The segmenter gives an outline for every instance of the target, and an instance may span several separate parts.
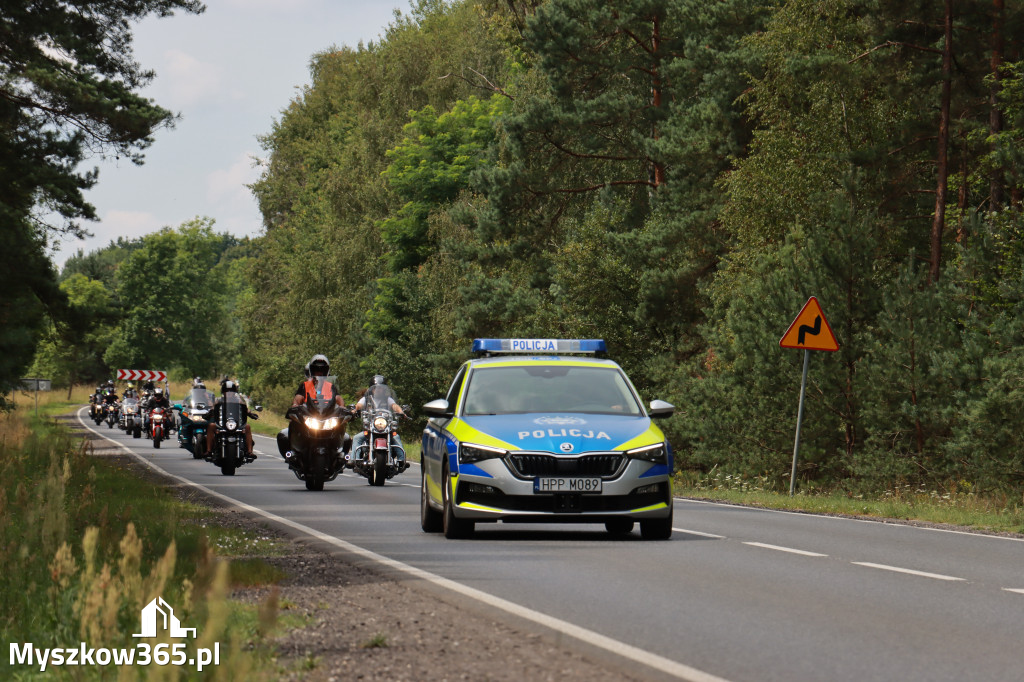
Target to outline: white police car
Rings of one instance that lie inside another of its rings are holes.
[[[517,522],[604,523],[610,533],[629,533],[637,520],[644,539],[668,539],[672,531],[672,451],[662,431],[651,420],[671,415],[675,407],[657,399],[645,410],[630,380],[614,361],[590,356],[605,352],[604,340],[516,339],[475,339],[472,350],[481,356],[463,364],[445,397],[426,404],[422,409],[430,418],[422,436],[421,523],[424,532],[441,532],[450,538],[469,536],[478,522]]]

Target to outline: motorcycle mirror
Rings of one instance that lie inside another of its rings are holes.
[[[261,405],[256,405],[254,409],[256,410],[254,411],[260,412],[263,410],[263,406]]]
[[[452,414],[449,410],[449,404],[447,400],[443,399],[436,399],[425,404],[422,408],[425,414],[438,417],[451,416]]]

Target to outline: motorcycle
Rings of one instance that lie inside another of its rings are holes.
[[[120,410],[118,403],[114,402],[115,403],[106,403],[104,407],[105,413],[105,417],[108,427],[109,428],[113,428],[118,421],[119,410]]]
[[[289,423],[288,429],[278,434],[278,448],[289,468],[299,480],[303,480],[308,491],[322,491],[326,481],[333,481],[345,468],[345,456],[351,446],[351,439],[345,432],[345,423],[352,413],[348,410],[337,405],[332,396],[322,394],[326,383],[335,383],[336,377],[314,377],[316,398],[308,398],[303,405],[290,407],[285,416]]]
[[[170,415],[163,407],[154,407],[149,414],[149,437],[152,439],[154,448],[159,448],[162,441],[168,437],[167,432]]]
[[[126,432],[131,434],[134,438],[140,438],[142,431],[142,423],[138,398],[125,398],[122,403],[120,411],[120,428]]]
[[[180,423],[177,435],[179,447],[188,450],[194,459],[202,459],[205,448],[207,423],[206,417],[214,400],[214,396],[203,388],[194,388],[181,404],[175,406],[180,415]]]
[[[244,427],[248,416],[248,406],[244,399],[235,393],[225,393],[217,423],[209,422],[207,428],[216,428],[212,449],[205,459],[220,467],[222,475],[233,476],[238,467],[256,460],[255,456],[248,453]],[[257,405],[254,410],[261,411],[262,407]]]
[[[367,478],[369,484],[375,486],[383,486],[386,480],[391,478],[405,470],[396,454],[399,450],[403,456],[406,451],[396,442],[398,419],[398,415],[388,408],[388,397],[391,391],[385,386],[370,388],[365,397],[366,402],[361,414],[365,439],[363,443],[353,455],[349,465],[356,473]],[[404,413],[409,414],[409,406],[403,406]]]
[[[96,397],[90,407],[90,415],[97,427],[104,420],[105,412],[101,397]]]

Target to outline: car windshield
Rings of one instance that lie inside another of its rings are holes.
[[[638,416],[643,413],[623,374],[615,367],[594,367],[534,365],[509,367],[477,367],[472,374],[465,399],[464,416],[533,413],[582,413]]]

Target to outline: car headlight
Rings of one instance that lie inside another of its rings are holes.
[[[664,443],[659,443],[642,447],[627,451],[626,455],[631,458],[650,462],[663,464],[667,463],[667,455]]]
[[[237,428],[238,424],[236,420],[232,418],[226,419],[226,426],[228,430],[234,430]]]
[[[503,449],[488,446],[462,443],[459,447],[459,451],[458,458],[460,463],[472,463],[488,459],[501,458],[505,456],[508,451]]]
[[[373,428],[379,431],[383,431],[387,430],[388,426],[388,421],[385,417],[379,416],[373,420]]]

